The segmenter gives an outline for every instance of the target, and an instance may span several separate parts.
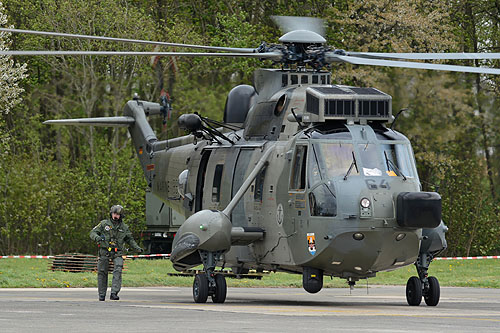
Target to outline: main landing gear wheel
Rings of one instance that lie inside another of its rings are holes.
[[[422,284],[419,278],[415,276],[413,276],[409,278],[409,279],[406,286],[406,295],[407,301],[410,306],[416,306],[420,305],[422,298]]]
[[[215,282],[215,289],[212,295],[211,296],[213,303],[224,303],[224,302],[226,298],[227,290],[227,286],[226,281],[224,276],[220,274],[218,274],[214,276]]]
[[[429,276],[431,277],[428,277],[428,287],[424,294],[424,298],[425,302],[428,306],[435,306],[439,303],[440,295],[440,286],[437,278],[433,276]]]
[[[207,300],[209,292],[209,286],[208,279],[206,275],[207,274],[196,274],[193,285],[193,297],[195,302],[198,303],[205,303]]]

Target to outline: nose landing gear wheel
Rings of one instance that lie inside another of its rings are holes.
[[[429,306],[435,306],[439,303],[440,295],[440,286],[437,278],[433,276],[429,276],[428,279],[429,286],[425,293],[424,297],[425,303]]]
[[[416,306],[420,305],[422,298],[422,284],[419,278],[415,276],[413,276],[409,278],[409,279],[406,286],[406,295],[407,301],[410,306]]]
[[[196,274],[193,285],[193,297],[195,302],[198,303],[205,303],[207,300],[209,291],[208,280],[208,279],[205,274]]]
[[[213,303],[224,303],[224,302],[226,298],[227,290],[227,286],[226,281],[224,276],[220,274],[218,274],[214,276],[216,287],[215,285],[215,290],[212,296],[211,296]]]

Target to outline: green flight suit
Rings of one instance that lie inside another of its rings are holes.
[[[125,243],[127,243],[136,250],[143,251],[135,241],[128,227],[121,219],[117,222],[108,219],[102,221],[90,231],[90,237],[91,239],[99,244],[98,273],[98,290],[99,296],[104,298],[106,294],[108,282],[109,259],[113,260],[114,267],[113,274],[111,293],[117,295],[121,288],[123,261],[122,257]],[[101,239],[104,235],[104,240]]]

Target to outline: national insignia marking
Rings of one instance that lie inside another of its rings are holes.
[[[314,233],[307,233],[307,237],[308,249],[311,255],[314,255],[316,252],[315,235]]]

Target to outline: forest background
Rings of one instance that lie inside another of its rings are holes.
[[[137,238],[145,227],[145,182],[126,129],[55,127],[42,125],[42,121],[49,119],[91,117],[120,115],[125,102],[136,93],[144,100],[158,101],[161,89],[167,90],[173,99],[173,116],[165,129],[159,119],[153,123],[160,139],[182,135],[176,126],[176,118],[183,113],[197,112],[221,121],[227,92],[237,84],[251,84],[253,69],[272,65],[251,59],[222,59],[162,58],[154,64],[146,57],[31,57],[11,59],[0,56],[0,254],[55,254],[69,252],[95,253],[95,246],[88,238],[89,230],[107,215],[112,204],[122,203],[127,211],[127,221]],[[366,0],[362,1],[286,0],[277,1],[259,0],[204,0],[2,0],[0,7],[0,26],[16,28],[195,44],[256,48],[261,42],[276,43],[281,34],[270,19],[271,15],[313,16],[326,19],[328,43],[334,47],[354,51],[389,52],[500,52],[500,0]],[[413,144],[423,190],[440,192],[443,199],[443,219],[449,228],[447,255],[491,255],[500,253],[500,158],[499,107],[500,77],[481,75],[402,69],[366,67],[341,64],[332,67],[333,83],[375,87],[393,96],[393,111],[409,108],[398,120],[397,129],[407,135]],[[1,33],[0,42],[1,49],[149,51],[153,49],[138,45],[24,35],[12,35]],[[500,67],[499,61],[471,61],[465,65]]]

